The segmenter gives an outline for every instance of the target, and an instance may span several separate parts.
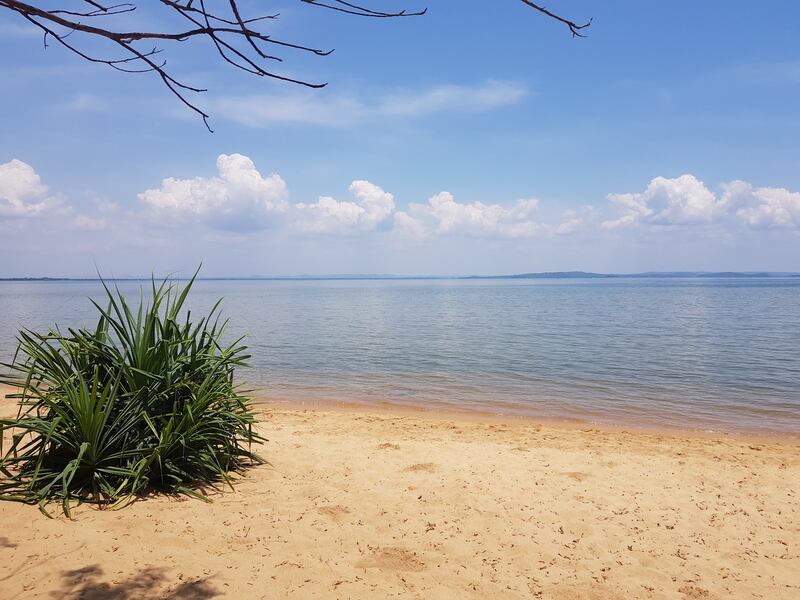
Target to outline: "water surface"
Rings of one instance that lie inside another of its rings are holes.
[[[218,297],[224,297],[224,313],[231,318],[230,335],[248,335],[253,367],[245,376],[272,399],[325,401],[386,402],[424,407],[470,409],[553,418],[576,418],[611,423],[724,430],[800,432],[800,278],[684,279],[292,281],[198,281],[191,302],[193,311],[206,311]],[[16,329],[87,324],[95,319],[87,296],[100,297],[98,282],[0,282],[0,360],[12,356]],[[139,282],[119,282],[125,293],[138,294]]]

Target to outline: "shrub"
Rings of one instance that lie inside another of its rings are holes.
[[[0,499],[37,503],[44,514],[47,502],[60,499],[65,514],[70,517],[70,501],[122,506],[135,496],[151,491],[187,494],[208,500],[204,489],[231,482],[231,473],[241,472],[247,465],[264,462],[250,447],[265,440],[253,431],[256,415],[234,380],[234,368],[246,366],[248,355],[241,339],[226,346],[222,341],[227,321],[220,321],[219,301],[206,317],[193,324],[184,304],[195,278],[183,287],[165,280],[159,284],[153,279],[150,299],[141,294],[138,307],[132,308],[120,291],[102,284],[108,299],[106,308],[92,300],[100,316],[94,329],[68,329],[64,335],[57,329],[44,335],[28,330],[20,330],[15,358],[0,381],[18,387],[19,412],[16,419],[0,419],[0,431],[12,430],[10,446],[0,451]]]

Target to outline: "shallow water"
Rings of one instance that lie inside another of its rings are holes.
[[[554,418],[574,418],[613,423],[720,430],[800,432],[800,278],[684,279],[292,281],[199,281],[190,302],[193,310],[203,312],[222,295],[224,312],[231,318],[230,335],[248,335],[253,367],[244,376],[272,399],[325,401],[388,402],[414,406],[466,409]],[[87,296],[100,297],[98,282],[0,282],[0,359],[8,360],[13,353],[15,332],[20,326],[36,329],[93,322],[95,314]],[[139,282],[120,282],[120,289],[138,295]]]

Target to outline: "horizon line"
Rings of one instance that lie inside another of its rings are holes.
[[[600,278],[734,278],[761,278],[800,277],[800,272],[790,271],[770,271],[766,270],[748,271],[647,271],[627,273],[607,273],[580,271],[552,271],[530,272],[494,275],[481,274],[463,275],[424,275],[420,274],[408,275],[380,274],[317,274],[283,275],[219,276],[196,277],[196,281],[249,281],[322,280],[452,280],[481,279],[577,279]],[[169,279],[179,281],[186,281],[193,278],[184,276],[129,275],[113,277],[87,276],[66,276],[62,277],[44,276],[0,277],[0,282],[49,281],[55,282],[60,281],[149,281],[153,279]]]

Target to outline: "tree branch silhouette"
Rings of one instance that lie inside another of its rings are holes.
[[[182,103],[200,116],[209,130],[209,115],[194,103],[191,95],[208,90],[179,82],[167,69],[167,60],[162,57],[163,49],[149,43],[168,42],[183,43],[197,38],[210,42],[220,59],[232,67],[251,74],[312,88],[322,88],[328,83],[308,81],[281,74],[266,66],[272,62],[282,62],[284,58],[271,54],[267,49],[301,52],[317,56],[326,56],[333,52],[273,37],[266,32],[265,24],[278,18],[280,14],[271,14],[243,17],[238,0],[213,0],[213,8],[209,8],[205,0],[150,0],[159,5],[165,16],[178,16],[184,27],[173,30],[131,31],[123,28],[125,16],[138,10],[138,2],[108,4],[94,0],[62,0],[64,4],[77,6],[60,8],[43,8],[54,3],[41,0],[0,0],[0,9],[5,8],[21,16],[43,33],[45,48],[51,39],[88,62],[104,64],[119,71],[134,73],[153,72]],[[303,4],[340,13],[368,18],[402,18],[423,16],[428,9],[384,11],[344,0],[298,0]],[[592,22],[579,23],[565,18],[530,0],[519,0],[528,7],[566,26],[574,37],[584,37],[583,31]],[[90,38],[106,40],[121,53],[117,57],[99,56],[81,48],[80,42]]]

